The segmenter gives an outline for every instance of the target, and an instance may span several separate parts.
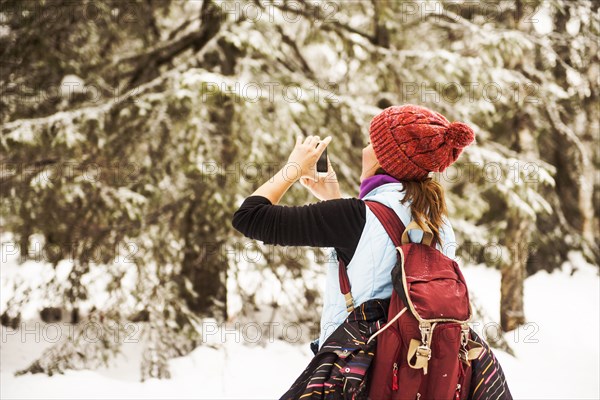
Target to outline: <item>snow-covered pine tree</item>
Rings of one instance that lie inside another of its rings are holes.
[[[239,259],[247,240],[234,233],[229,222],[240,201],[284,161],[297,133],[333,135],[329,153],[346,195],[357,195],[360,155],[371,117],[387,104],[419,103],[476,127],[478,144],[467,149],[456,169],[438,177],[448,189],[449,205],[464,262],[482,262],[502,269],[502,327],[509,331],[524,322],[522,288],[525,275],[559,267],[572,249],[581,249],[587,258],[598,264],[598,149],[598,5],[585,1],[499,1],[475,2],[215,1],[195,2],[137,1],[80,2],[3,2],[0,39],[2,60],[1,201],[2,229],[13,233],[23,255],[28,256],[31,235],[42,236],[45,259],[55,266],[63,260],[73,260],[73,267],[62,287],[64,306],[77,309],[88,297],[85,277],[99,270],[110,276],[109,293],[125,292],[101,306],[103,314],[144,321],[149,350],[142,366],[142,377],[168,377],[167,358],[190,351],[200,341],[196,318],[210,316],[224,322],[228,317],[228,287],[233,287],[243,300],[242,313],[252,313],[261,285],[249,290],[238,279],[242,266],[276,277],[296,320],[316,320],[319,301],[308,252],[293,258],[256,243],[257,258]],[[93,353],[62,342],[26,370],[45,373],[94,363],[114,353],[115,345],[95,346]],[[291,205],[311,201],[303,190],[292,189],[286,199]],[[11,319],[27,293],[24,287],[11,306]],[[133,291],[121,284],[128,273],[136,277]],[[284,297],[272,301],[275,308],[286,303]],[[65,362],[76,354],[86,362]],[[95,318],[95,310],[82,319]]]

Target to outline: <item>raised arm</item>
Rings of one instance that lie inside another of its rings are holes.
[[[328,200],[301,206],[289,206],[273,205],[266,197],[253,195],[247,198],[233,216],[232,226],[249,238],[260,240],[267,244],[322,247],[335,247],[349,250],[353,254],[365,224],[366,216],[364,201],[354,198]]]

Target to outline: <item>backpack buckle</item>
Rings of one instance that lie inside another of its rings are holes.
[[[431,324],[428,322],[422,322],[419,324],[419,328],[421,335],[421,341],[423,345],[428,345],[431,331]]]
[[[349,293],[345,293],[344,296],[345,299],[347,312],[350,313],[354,310],[353,299],[351,292],[347,292]]]
[[[423,373],[426,375],[428,371],[428,362],[431,358],[431,347],[430,349],[432,331],[435,325],[425,321],[421,321],[419,324],[419,328],[421,335],[421,343],[416,339],[412,339],[409,348],[407,356],[408,363],[411,368],[418,369],[423,369]],[[410,362],[414,358],[415,362]]]
[[[466,351],[466,347],[468,343],[469,339],[470,328],[469,328],[468,324],[462,324],[461,327],[461,345]]]
[[[418,339],[412,339],[409,345],[409,349],[407,355],[407,362],[410,367],[414,369],[422,369],[425,376],[428,371],[428,362],[431,357],[431,350],[427,344],[420,344]]]
[[[431,359],[431,349],[426,345],[421,345],[417,347],[416,353],[417,357],[420,357],[427,358],[427,360]]]
[[[458,355],[461,362],[463,362],[466,366],[470,366],[470,361],[468,356],[468,352],[466,348],[461,348],[459,351],[459,355]]]

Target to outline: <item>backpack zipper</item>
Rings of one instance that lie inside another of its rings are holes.
[[[397,361],[393,363],[392,376],[392,391],[397,391],[399,388],[398,365]],[[389,326],[389,330],[396,336],[398,341],[402,340],[401,336],[397,329],[392,325]],[[398,346],[399,347],[395,350],[393,360],[398,360],[402,347]]]
[[[461,384],[459,383],[458,382],[455,394],[455,400],[460,400],[460,398]]]

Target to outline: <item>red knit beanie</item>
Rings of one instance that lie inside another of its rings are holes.
[[[468,125],[461,122],[450,122],[441,114],[420,106],[407,104],[402,106],[392,106],[385,109],[373,118],[370,125],[370,140],[379,163],[385,172],[399,180],[424,180],[430,171],[442,172],[458,158],[463,148],[472,143],[476,137],[473,131]]]

